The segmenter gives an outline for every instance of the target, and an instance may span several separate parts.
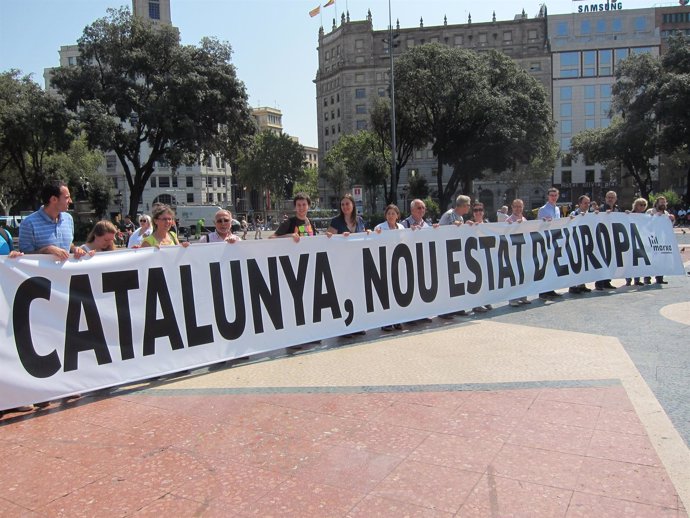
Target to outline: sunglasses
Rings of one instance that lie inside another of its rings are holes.
[[[148,220],[144,219],[142,219],[138,221],[140,222],[138,223],[148,223]]]
[[[216,219],[218,220],[214,220],[218,223],[228,223],[232,220],[228,219]]]

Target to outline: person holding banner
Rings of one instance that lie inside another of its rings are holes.
[[[0,255],[6,255],[12,258],[21,256],[23,253],[19,251],[13,250],[13,239],[11,235],[8,230],[1,226],[0,227]]]
[[[115,250],[115,236],[118,231],[114,224],[107,220],[101,220],[96,223],[87,237],[87,241],[80,247],[84,250],[92,256],[93,256],[95,252],[107,251],[111,251]]]
[[[303,236],[314,236],[316,232],[307,215],[309,209],[311,204],[311,199],[306,193],[300,192],[294,195],[293,202],[295,209],[295,216],[289,218],[281,223],[274,233],[273,237],[277,238],[292,237],[296,243]]]
[[[331,220],[330,224],[327,230],[327,236],[330,237],[334,234],[341,234],[346,237],[351,233],[366,232],[365,225],[363,219],[356,213],[354,197],[349,192],[340,199],[340,214]]]
[[[630,210],[625,212],[640,213],[645,214],[647,209],[648,204],[647,200],[643,198],[637,198],[633,203],[631,212]],[[643,286],[644,284],[639,277],[635,277],[633,283],[633,278],[626,278],[626,286],[630,286],[633,284],[636,286]]]
[[[508,224],[519,223],[525,220],[524,215],[524,203],[522,199],[514,199],[511,205],[512,213],[503,221]],[[528,300],[526,296],[508,300],[511,307],[531,304],[531,301]]]
[[[232,233],[232,223],[233,219],[232,214],[230,211],[222,209],[216,212],[214,217],[215,227],[214,231],[206,235],[201,237],[200,242],[212,243],[215,242],[221,242],[234,243],[240,240],[240,238]]]
[[[425,216],[426,208],[424,201],[420,199],[413,199],[410,204],[410,216],[404,219],[401,223],[405,228],[409,228],[414,230],[427,228],[431,228],[433,226],[426,222],[424,216]]]
[[[581,215],[585,215],[590,212],[590,208],[591,202],[589,196],[582,194],[578,199],[578,206],[568,215],[572,218]],[[580,284],[569,288],[569,293],[573,294],[588,293],[592,290],[586,286],[586,284]]]
[[[617,204],[617,193],[614,191],[608,191],[605,196],[605,202],[599,208],[599,212],[611,213],[612,212],[621,212],[621,210]],[[595,289],[599,291],[605,290],[614,290],[618,288],[611,284],[611,279],[604,279],[595,282]]]
[[[557,204],[559,196],[559,189],[552,187],[547,190],[547,200],[545,204],[538,209],[537,218],[546,221],[551,221],[555,219],[560,219],[561,215],[560,209]],[[539,294],[539,299],[547,299],[560,297],[563,295],[553,290]]]
[[[471,225],[476,225],[484,223],[488,223],[488,221],[485,217],[484,204],[480,202],[475,202],[472,208],[472,217],[467,223]],[[486,304],[486,305],[474,307],[473,310],[476,313],[484,313],[494,308],[490,304]]]
[[[74,225],[72,217],[67,211],[71,201],[70,191],[63,181],[54,181],[45,185],[41,192],[42,207],[22,220],[19,231],[19,249],[24,253],[51,254],[61,261],[67,260],[71,252],[77,260],[87,254],[83,249],[76,247],[73,242],[74,234]]]
[[[464,223],[464,218],[469,211],[471,200],[469,196],[463,195],[458,195],[455,201],[455,207],[448,210],[442,215],[439,221],[439,226],[452,225],[450,224],[460,225]]]
[[[189,246],[189,242],[180,243],[177,234],[171,230],[175,222],[175,214],[173,210],[170,206],[163,204],[159,204],[153,207],[152,216],[154,224],[154,228],[153,232],[142,240],[141,247],[154,247],[159,248],[163,246],[181,245],[185,248]]]
[[[386,208],[384,214],[386,221],[383,222],[375,226],[374,231],[378,234],[385,230],[401,230],[405,228],[399,223],[400,215],[400,211],[396,204],[389,204]],[[393,329],[400,330],[402,329],[402,324],[397,323],[392,325],[386,325],[380,328],[384,331],[392,331]]]
[[[675,217],[667,211],[667,201],[664,196],[660,196],[656,198],[656,199],[653,207],[646,211],[648,215],[655,216],[665,216],[669,218],[673,224]],[[668,284],[668,282],[664,280],[664,276],[655,276],[655,280],[656,284]],[[651,284],[651,277],[644,277],[644,284]]]

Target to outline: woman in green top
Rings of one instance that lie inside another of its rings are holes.
[[[181,245],[184,247],[190,246],[188,242],[180,243],[176,233],[170,230],[175,222],[175,214],[173,210],[170,206],[163,204],[159,204],[153,207],[152,216],[154,229],[152,233],[142,240],[141,247],[157,247],[175,245]]]

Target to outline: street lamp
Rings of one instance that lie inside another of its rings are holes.
[[[117,191],[119,192],[114,196],[114,201],[115,203],[119,208],[120,221],[122,218],[123,200],[123,196],[121,191]]]
[[[398,38],[399,34],[393,34],[391,7],[391,0],[388,1],[389,13],[389,36],[387,41],[390,61],[390,89],[391,111],[391,178],[395,178],[396,168],[396,128],[395,105],[395,93],[394,70],[393,50],[396,46],[394,40]]]

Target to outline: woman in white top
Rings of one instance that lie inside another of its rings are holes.
[[[139,217],[139,221],[140,227],[136,230],[130,235],[128,243],[127,248],[139,248],[141,245],[143,239],[148,236],[152,233],[152,223],[150,215],[143,215]]]
[[[405,228],[402,224],[399,223],[400,216],[400,212],[398,207],[394,204],[389,204],[386,208],[384,214],[386,221],[379,224],[374,228],[374,232],[380,233],[384,230],[401,230]]]

